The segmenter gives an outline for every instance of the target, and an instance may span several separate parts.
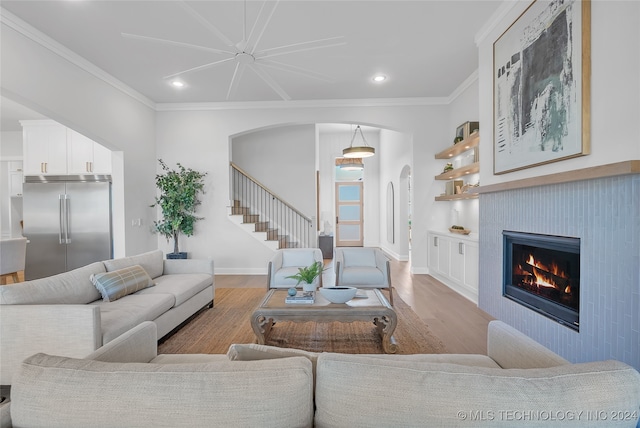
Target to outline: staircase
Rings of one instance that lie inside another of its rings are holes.
[[[230,169],[232,189],[232,195],[229,213],[231,221],[237,224],[253,237],[271,249],[314,247],[316,246],[312,220],[294,208],[241,169],[231,162]]]

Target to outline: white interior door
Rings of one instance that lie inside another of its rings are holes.
[[[336,185],[336,247],[354,247],[363,246],[363,182],[338,182]]]

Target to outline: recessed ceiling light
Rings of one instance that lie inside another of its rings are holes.
[[[373,81],[379,83],[385,81],[387,78],[387,76],[380,74],[378,74],[373,77]]]
[[[183,88],[185,85],[185,83],[179,80],[174,80],[170,82],[173,87],[179,88]]]

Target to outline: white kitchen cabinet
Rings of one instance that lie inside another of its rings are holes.
[[[69,129],[68,132],[68,143],[67,147],[68,153],[68,174],[111,174],[111,152],[99,144],[79,133]]]
[[[457,292],[477,304],[478,292],[478,281],[479,249],[477,239],[473,237],[459,235],[451,233],[430,231],[428,235],[429,242],[428,265],[430,274]]]
[[[22,196],[23,182],[23,174],[22,161],[8,161],[8,173],[9,195],[12,197],[18,197]]]
[[[63,175],[67,174],[67,128],[53,121],[47,120],[31,120],[29,121],[21,121],[23,128],[23,150],[24,174],[29,175]]]
[[[24,174],[29,175],[63,175],[86,174],[111,174],[111,152],[99,144],[77,132],[63,126],[52,120],[26,120],[21,122],[23,130]]]

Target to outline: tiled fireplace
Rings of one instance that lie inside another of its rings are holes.
[[[612,359],[621,360],[640,370],[640,173],[564,183],[480,193],[480,221],[479,240],[480,252],[479,307],[495,317],[508,323],[572,362]],[[514,231],[547,236],[570,237],[579,241],[579,259],[580,263],[578,304],[579,312],[579,330],[503,295],[504,231]]]

